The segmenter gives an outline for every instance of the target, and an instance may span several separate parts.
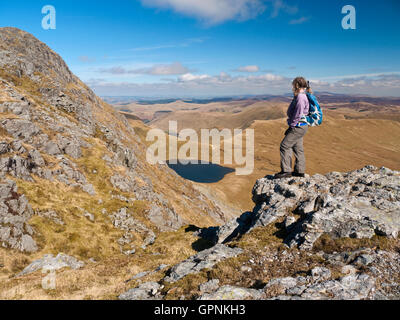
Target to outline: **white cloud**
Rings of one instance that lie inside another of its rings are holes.
[[[181,81],[188,81],[203,80],[208,79],[211,77],[208,75],[194,75],[190,73],[188,73],[180,76],[179,79]]]
[[[167,44],[165,45],[158,45],[147,47],[141,47],[133,48],[126,51],[147,51],[163,49],[175,48],[179,46],[175,44]]]
[[[257,76],[249,76],[248,79],[252,80],[256,80],[273,81],[282,81],[289,78],[282,77],[284,76],[282,76],[268,73],[266,74],[265,74]]]
[[[94,58],[87,56],[79,56],[78,58],[80,62],[86,63],[90,63],[95,61],[95,58]]]
[[[118,66],[115,67],[105,68],[100,68],[98,72],[105,73],[116,75],[126,74],[130,71],[122,67]]]
[[[242,66],[235,70],[235,71],[242,72],[246,72],[250,73],[255,72],[257,72],[261,69],[256,65],[249,65],[247,66]]]
[[[233,95],[248,94],[264,94],[269,93],[278,94],[290,91],[291,85],[291,79],[281,76],[272,74],[268,74],[245,76],[232,76],[222,71],[219,75],[212,76],[207,74],[197,75],[189,73],[180,76],[174,80],[170,79],[156,83],[109,82],[97,79],[92,79],[86,82],[98,95],[106,95],[157,96],[173,97],[180,96],[194,97],[207,96]]]
[[[209,25],[215,25],[230,20],[237,20],[242,21],[251,19],[262,13],[265,9],[264,1],[260,0],[141,0],[142,4],[149,7],[171,9],[178,13],[201,20]]]
[[[110,82],[110,80],[102,79],[92,79],[86,82],[98,95],[109,95],[148,96],[181,97],[230,96],[252,94],[282,94],[291,92],[291,79],[283,76],[269,73],[259,75],[239,76],[232,76],[222,71],[219,75],[197,75],[190,73],[184,74],[175,79],[166,79],[157,83]],[[352,78],[347,78],[331,81],[327,81],[319,79],[310,79],[311,85],[316,93],[324,91],[335,93],[352,94],[367,94],[373,96],[399,96],[400,88],[400,74],[380,74],[380,75],[369,77],[365,76]]]
[[[289,24],[294,25],[302,24],[308,21],[309,21],[310,17],[304,17],[304,16],[297,19],[294,19],[290,21],[289,20]]]
[[[320,80],[311,80],[310,83],[314,90],[334,92],[334,93],[357,94],[367,94],[373,96],[399,96],[400,88],[400,75],[395,73],[391,74],[376,74],[342,78],[332,82]]]
[[[392,71],[388,72],[370,73],[359,74],[345,75],[336,76],[322,77],[318,79],[326,80],[331,79],[331,80],[350,79],[358,78],[363,77],[372,77],[391,76],[398,76],[400,75],[400,71]]]
[[[219,73],[221,74],[215,76],[205,75],[200,75],[186,74],[179,77],[178,81],[182,81],[189,82],[206,85],[212,85],[210,86],[219,85],[226,85],[232,86],[239,85],[243,86],[244,85],[248,86],[255,85],[269,85],[278,83],[283,84],[289,83],[289,79],[282,76],[271,74],[265,74],[254,76],[255,75],[247,76],[239,76],[233,77],[228,74],[224,72]]]
[[[134,51],[132,52],[139,51],[147,51],[164,49],[177,48],[188,47],[192,45],[193,44],[197,44],[202,43],[208,39],[210,38],[189,38],[179,43],[165,44],[151,46],[145,47],[138,47],[127,50],[128,51]]]
[[[175,75],[184,74],[189,72],[189,69],[178,62],[176,62],[169,65],[156,65],[146,70],[145,68],[143,73],[148,73],[154,75]]]
[[[115,67],[107,68],[102,68],[98,71],[102,73],[114,74],[112,75],[134,74],[157,75],[179,75],[189,73],[191,70],[184,66],[179,62],[175,62],[171,64],[158,64],[151,67],[145,68],[131,69],[127,69],[119,66]]]
[[[269,1],[273,2],[273,12],[271,13],[271,17],[274,18],[278,16],[281,11],[291,15],[296,14],[298,11],[298,7],[296,6],[291,6],[285,3],[284,1],[280,0],[269,0]]]

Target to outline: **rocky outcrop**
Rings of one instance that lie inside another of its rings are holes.
[[[44,270],[48,271],[53,270],[58,270],[67,267],[74,269],[78,269],[82,268],[85,264],[84,262],[80,261],[73,257],[62,253],[60,253],[55,257],[51,254],[44,255],[43,258],[34,261],[26,267],[16,276],[20,276],[32,273],[38,270]]]
[[[362,247],[358,250],[328,253],[312,251],[314,243],[323,233],[333,239],[348,238],[369,238],[376,236],[395,240],[398,236],[400,216],[400,173],[389,169],[368,166],[348,173],[333,173],[302,178],[275,179],[268,177],[258,180],[253,189],[253,199],[256,205],[252,212],[248,212],[222,226],[200,229],[196,234],[212,241],[215,246],[202,251],[169,269],[166,276],[158,283],[147,283],[151,287],[157,286],[152,293],[145,286],[132,289],[119,298],[124,299],[163,299],[161,292],[162,283],[173,283],[189,275],[198,273],[205,269],[211,269],[220,261],[246,253],[245,249],[224,245],[257,227],[263,228],[279,221],[286,237],[282,240],[291,250],[282,252],[278,257],[276,252],[260,253],[259,263],[277,260],[290,262],[298,260],[297,256],[302,252],[310,259],[318,260],[320,265],[313,268],[304,276],[295,275],[281,278],[273,278],[258,289],[242,287],[233,284],[220,286],[219,279],[212,279],[200,285],[198,298],[203,300],[236,299],[325,300],[398,299],[400,295],[400,281],[399,277],[400,253]],[[241,272],[250,272],[252,268],[243,266]]]
[[[400,228],[400,173],[386,168],[379,169],[372,166],[367,166],[362,169],[343,174],[335,172],[324,175],[316,175],[304,178],[288,178],[275,180],[271,175],[257,181],[253,189],[253,199],[256,205],[253,212],[246,212],[239,217],[220,227],[214,227],[201,230],[199,235],[216,243],[224,243],[237,236],[257,227],[265,227],[280,219],[284,219],[288,235],[285,241],[291,248],[297,246],[301,249],[311,249],[316,240],[323,234],[327,234],[333,238],[370,238],[375,235],[397,238]]]
[[[296,182],[292,181],[281,183],[273,187],[279,190],[279,195],[285,196],[285,209],[294,208],[293,213],[301,215],[299,221],[289,227],[289,235],[286,240],[289,246],[298,246],[302,249],[311,249],[315,241],[324,233],[329,235],[333,238],[370,238],[375,235],[379,235],[396,238],[400,229],[400,173],[384,168],[380,169],[370,166],[344,174],[338,173],[331,173],[325,176],[313,176],[308,180]],[[260,186],[256,185],[254,194],[257,199],[269,197],[266,202],[262,202],[262,208],[258,211],[260,221],[273,220],[276,215],[270,208],[271,194],[262,190],[266,186],[270,186],[269,181],[258,181]],[[292,202],[294,206],[289,208],[288,205]]]
[[[217,278],[201,284],[199,288],[200,294],[197,299],[202,300],[241,300],[245,299],[258,300],[341,300],[399,299],[400,295],[400,283],[393,281],[400,273],[400,254],[381,250],[365,249],[360,249],[354,251],[319,255],[327,267],[315,267],[310,270],[307,275],[301,276],[274,278],[269,281],[259,289],[241,287],[233,285],[226,285],[220,286]],[[118,298],[127,300],[154,299],[164,299],[162,282],[146,282],[136,288],[131,289]],[[213,248],[206,250],[202,256],[196,255],[198,264],[207,260],[209,255]],[[178,269],[191,269],[182,264],[178,264],[171,270]],[[331,269],[339,269],[341,276],[334,275]],[[184,262],[186,265],[195,259],[191,257]],[[168,276],[162,280],[168,282]],[[217,249],[224,245],[217,245]],[[182,274],[191,274],[184,271]]]
[[[132,240],[132,236],[131,232],[135,232],[143,236],[144,238],[142,246],[144,248],[149,245],[155,242],[156,236],[152,230],[148,228],[142,223],[133,217],[132,213],[127,210],[127,208],[121,208],[121,209],[111,214],[110,217],[114,226],[126,232],[124,234],[118,241],[121,247],[121,251],[127,254],[133,254],[135,251],[134,247],[131,246],[128,250],[124,250],[124,247],[131,244]]]
[[[174,210],[169,207],[168,203],[162,195],[154,192],[152,183],[145,177],[136,173],[131,172],[124,176],[117,174],[111,175],[110,181],[114,187],[124,192],[134,193],[136,200],[146,200],[151,202],[151,206],[147,212],[148,219],[161,231],[165,231],[176,230],[182,226],[183,222],[179,215]],[[136,182],[140,178],[140,183]]]
[[[375,285],[375,279],[365,274],[353,274],[342,277],[337,280],[326,280],[330,275],[330,271],[327,269],[312,269],[312,275],[304,277],[297,277],[277,278],[272,280],[265,286],[263,290],[267,297],[272,295],[271,299],[286,300],[297,300],[301,299],[314,300],[354,300],[371,299],[374,297]]]
[[[34,214],[38,214],[37,215],[47,219],[59,225],[63,225],[65,224],[61,217],[56,212],[52,210],[47,210],[49,211],[38,211]]]
[[[0,172],[4,174],[8,174],[17,178],[32,182],[33,180],[32,174],[48,180],[52,180],[56,179],[65,184],[71,186],[77,186],[92,195],[96,194],[93,188],[87,181],[86,177],[77,168],[76,164],[61,154],[61,150],[58,145],[50,141],[45,144],[43,152],[57,157],[60,162],[58,164],[59,168],[52,170],[46,167],[46,163],[43,158],[41,152],[34,148],[29,150],[24,147],[20,140],[15,140],[10,143],[3,141],[0,146],[1,154],[5,154],[0,159]],[[75,158],[80,156],[80,149],[79,144],[75,144],[69,149],[70,145],[64,146],[63,150],[70,156]]]
[[[219,279],[212,279],[208,281],[199,285],[199,291],[203,293],[210,293],[216,291],[219,287]]]
[[[206,293],[200,296],[198,300],[246,300],[250,299],[255,300],[260,300],[263,295],[260,290],[245,288],[238,287],[234,286],[226,285],[219,288],[214,292],[210,293]]]
[[[189,274],[197,273],[206,268],[211,268],[217,263],[228,258],[235,257],[241,253],[242,253],[242,249],[238,248],[231,248],[221,244],[219,244],[211,248],[204,250],[182,262],[172,267],[169,274],[164,280],[168,282],[175,282]]]
[[[142,284],[138,287],[137,288],[133,288],[122,294],[119,297],[120,300],[161,300],[162,296],[159,290],[162,289],[162,286],[156,282],[147,282]]]
[[[163,206],[157,205],[153,203],[147,213],[148,219],[162,231],[176,230],[180,228],[183,224],[183,222],[179,215],[176,214],[176,212],[167,206]]]
[[[380,300],[394,299],[398,300],[400,297],[400,253],[396,252],[376,249],[365,248],[361,248],[356,250],[323,254],[322,258],[331,266],[341,270],[341,273],[347,275],[358,275],[362,273],[368,273],[369,279],[373,279],[375,283],[368,298]]]
[[[18,119],[6,119],[1,122],[2,127],[15,138],[19,139],[24,142],[33,142],[32,138],[37,135],[41,132],[40,130],[35,124],[28,120]]]
[[[273,179],[272,175],[258,180],[253,189],[253,199],[255,206],[253,212],[246,212],[222,226],[206,228],[198,231],[197,235],[213,242],[218,246],[222,243],[228,243],[234,239],[239,240],[242,235],[256,228],[263,228],[279,222],[284,245],[293,249],[278,256],[273,252],[261,254],[258,262],[281,260],[295,261],[300,249],[309,257],[315,256],[324,266],[315,267],[305,276],[295,276],[271,279],[265,286],[257,290],[232,286],[210,286],[214,289],[202,294],[199,299],[278,299],[282,300],[303,299],[313,300],[326,299],[342,300],[379,299],[398,299],[400,295],[400,255],[395,248],[391,251],[367,248],[361,248],[357,250],[329,253],[312,251],[313,246],[322,235],[326,235],[331,239],[353,238],[358,239],[369,239],[373,237],[383,237],[397,241],[400,228],[400,172],[384,168],[368,166],[361,169],[346,173],[333,172],[326,175],[307,176],[303,178],[293,178]],[[243,271],[251,271],[251,267],[243,267]],[[336,270],[334,276],[332,269]]]
[[[28,223],[28,221],[34,213],[26,198],[24,195],[18,193],[17,187],[14,181],[10,180],[5,180],[0,183],[0,241],[3,247],[6,247],[26,252],[32,252],[37,250],[37,246],[32,237],[34,231]]]
[[[16,76],[21,77],[25,75],[33,78],[35,72],[39,72],[45,74],[51,74],[54,78],[54,82],[73,82],[74,79],[65,62],[53,51],[46,45],[38,41],[30,34],[16,28],[2,28],[2,32],[0,34],[0,54],[0,66]],[[17,39],[24,44],[19,46],[15,45]]]
[[[243,250],[239,248],[231,248],[221,244],[219,244],[211,248],[204,250],[175,265],[167,271],[167,275],[162,279],[167,283],[173,283],[191,274],[195,274],[207,268],[211,268],[220,261],[238,256]],[[129,290],[119,296],[119,299],[124,300],[158,299],[163,299],[164,295],[158,291],[164,287],[157,282],[146,282],[137,287]],[[219,287],[212,284],[207,285],[209,286],[203,286],[204,290],[210,289]],[[152,272],[154,273],[163,269],[167,266],[162,265]],[[136,276],[128,280],[138,279],[138,274]],[[148,275],[150,273],[145,271],[144,275]]]

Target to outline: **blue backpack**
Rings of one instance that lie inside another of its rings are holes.
[[[306,123],[310,126],[317,126],[321,125],[323,118],[323,113],[321,108],[316,97],[314,95],[307,92],[307,96],[309,103],[309,111],[308,115],[303,115],[300,121],[300,122],[305,123]]]

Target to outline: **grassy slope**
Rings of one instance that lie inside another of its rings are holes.
[[[220,129],[225,128],[233,129],[236,128],[244,128],[249,127],[254,120],[259,119],[276,119],[284,116],[284,104],[276,104],[269,102],[257,102],[244,107],[235,105],[227,106],[222,106],[219,108],[207,106],[203,106],[201,112],[197,110],[193,111],[177,111],[166,115],[149,123],[154,127],[156,127],[166,131],[168,130],[168,122],[173,120],[178,122],[178,129],[183,128],[192,128],[196,130],[216,128]]]

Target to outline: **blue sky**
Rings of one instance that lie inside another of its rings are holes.
[[[101,95],[149,96],[154,97],[196,97],[247,94],[282,94],[290,91],[290,79],[301,74],[312,81],[315,90],[381,96],[400,96],[400,2],[396,0],[349,0],[345,1],[281,0],[121,0],[108,1],[94,0],[50,0],[0,1],[0,26],[14,26],[29,32],[48,45],[63,57],[74,73]],[[351,4],[356,8],[356,30],[346,30],[342,29],[342,6]],[[56,10],[56,30],[43,30],[41,23],[45,15],[40,12],[44,5],[53,5]]]

